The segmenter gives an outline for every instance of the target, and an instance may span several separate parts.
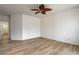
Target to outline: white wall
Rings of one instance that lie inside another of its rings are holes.
[[[11,15],[11,39],[14,40],[24,40],[38,37],[40,36],[40,19],[38,18],[27,15],[22,14],[20,15],[16,15],[18,14],[14,15]]]
[[[14,40],[22,40],[29,39],[42,36],[43,37],[55,40],[64,42],[74,44],[79,45],[79,8],[74,8],[76,9],[65,10],[61,12],[47,16],[47,17],[41,19],[41,23],[40,20],[40,19],[32,16],[21,14],[23,15],[11,15],[11,39]]]
[[[78,26],[79,28],[79,21],[78,23],[79,17],[79,8],[75,8],[77,9],[72,9],[63,11],[49,16],[42,19],[41,22],[42,26],[41,24],[41,30],[42,28],[41,33],[42,37],[43,37],[56,40],[68,43],[75,44],[79,45],[79,31]]]
[[[9,22],[9,16],[4,15],[0,15],[0,22]]]
[[[15,15],[16,14],[12,15],[11,15],[10,19],[11,17],[10,22],[10,28],[11,36],[11,40],[22,40],[22,15],[17,14]]]
[[[24,15],[23,16],[23,39],[28,39],[38,37],[40,37],[40,19],[32,16]]]

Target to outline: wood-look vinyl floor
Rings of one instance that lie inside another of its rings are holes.
[[[22,41],[18,41],[16,40],[4,43],[3,42],[0,46],[0,55],[78,55],[79,53],[79,46],[68,44],[56,41],[47,39],[45,38],[33,38],[35,39],[31,39]]]

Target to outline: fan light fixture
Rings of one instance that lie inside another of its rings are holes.
[[[37,9],[31,9],[29,10],[36,11],[35,14],[41,13],[41,14],[45,15],[46,13],[47,12],[53,10],[50,8],[46,8],[44,4],[39,5],[39,8]]]

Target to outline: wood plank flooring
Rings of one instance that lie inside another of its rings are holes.
[[[47,39],[45,38],[33,38],[35,39],[31,39],[22,41],[18,41],[16,40],[1,44],[0,47],[0,55],[78,55],[79,53],[79,46],[68,44],[56,41]]]

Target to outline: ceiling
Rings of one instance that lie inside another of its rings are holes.
[[[35,15],[33,11],[29,10],[33,8],[38,8],[39,4],[0,4],[0,14],[10,15],[13,14],[25,14],[37,17],[44,17],[45,15],[39,14]],[[51,13],[53,14],[54,13],[60,12],[60,11],[72,8],[78,7],[79,5],[77,4],[45,4],[46,7],[49,7],[53,9],[53,10],[49,12],[48,11],[46,15],[52,14]]]

